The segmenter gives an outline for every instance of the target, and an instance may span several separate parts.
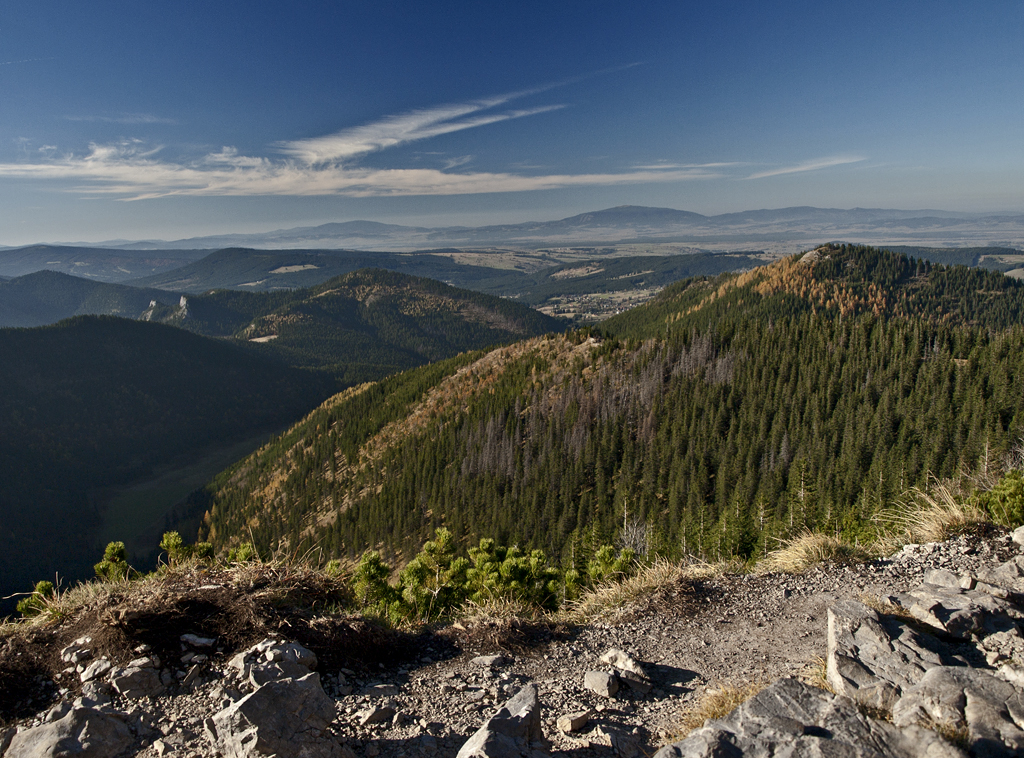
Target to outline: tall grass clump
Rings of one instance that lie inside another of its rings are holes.
[[[877,519],[881,528],[879,547],[883,552],[890,553],[909,543],[941,542],[958,535],[968,533],[991,521],[989,515],[963,487],[952,481],[933,482],[927,489],[913,488],[896,508],[882,513]]]
[[[871,558],[869,551],[860,546],[851,544],[837,537],[825,534],[806,531],[790,539],[783,541],[780,547],[770,552],[760,564],[759,569],[765,572],[773,572],[798,574],[815,565],[825,562],[844,564],[863,563]]]

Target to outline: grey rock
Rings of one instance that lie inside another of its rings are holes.
[[[0,731],[0,756],[2,756],[7,749],[12,739],[16,733],[16,729],[12,727]]]
[[[636,742],[633,738],[614,728],[599,726],[588,735],[588,740],[591,746],[611,747],[619,758],[634,758],[640,753],[640,749]]]
[[[386,706],[375,706],[356,713],[357,719],[361,726],[367,726],[391,721],[396,715],[396,709]]]
[[[131,668],[117,670],[110,676],[110,682],[119,694],[131,699],[137,699],[143,697],[153,697],[163,694],[166,689],[157,671],[151,668]]]
[[[160,668],[160,661],[158,656],[151,655],[144,657],[134,659],[127,664],[127,668]]]
[[[1012,541],[1017,544],[1024,546],[1024,525],[1015,529],[1011,534]]]
[[[100,659],[92,663],[81,673],[80,678],[82,684],[104,676],[113,668],[112,664],[107,659]]]
[[[662,748],[654,754],[654,758],[724,758],[734,756],[832,756],[848,758],[962,758],[963,753],[931,730],[913,726],[902,728],[863,716],[853,702],[792,679],[782,679],[741,705],[724,719],[710,720],[683,740]]]
[[[94,680],[83,685],[81,695],[83,699],[92,701],[96,704],[103,705],[110,703],[110,694],[111,687],[109,683],[96,681]]]
[[[192,647],[199,648],[212,648],[216,643],[216,638],[203,637],[190,633],[181,635],[180,640],[183,643]]]
[[[1007,600],[994,597],[977,589],[965,590],[955,587],[937,587],[933,585],[924,584],[915,589],[897,596],[896,601],[917,619],[955,638],[966,639],[982,630],[989,619],[999,617],[1019,618],[1023,615],[1018,608]]]
[[[531,750],[544,743],[541,721],[540,708],[536,685],[532,683],[524,687],[481,726],[459,750],[456,758],[518,758],[523,755],[530,755]]]
[[[273,640],[265,640],[252,648],[253,655],[262,656],[263,660],[270,662],[286,662],[298,664],[311,669],[315,668],[318,662],[315,653],[295,642],[284,642]]]
[[[585,673],[584,681],[584,685],[586,689],[603,697],[613,697],[619,691],[619,681],[617,676],[600,671],[589,671]]]
[[[504,657],[500,655],[489,655],[487,656],[478,656],[470,660],[470,665],[482,666],[491,668],[498,667],[505,665],[506,661]]]
[[[1019,555],[1012,559],[980,573],[977,578],[979,582],[989,586],[994,586],[1017,593],[1024,593],[1024,555]]]
[[[36,758],[64,756],[79,756],[83,758],[111,758],[122,754],[132,746],[135,736],[125,721],[124,714],[105,713],[92,708],[72,708],[61,718],[21,732],[14,735],[4,756],[8,758]]]
[[[915,687],[909,689],[893,709],[893,723],[900,727],[912,724],[931,725],[968,726],[971,754],[990,756],[1012,756],[1024,753],[1024,731],[1018,725],[1024,722],[1024,693],[1013,685],[982,670],[960,667],[943,667],[930,670]]]
[[[870,706],[890,710],[904,689],[917,683],[930,668],[953,664],[951,653],[945,645],[932,635],[917,631],[893,618],[883,618],[871,608],[857,601],[845,600],[834,604],[828,611],[826,671],[829,684],[838,693]]]
[[[649,679],[649,674],[637,661],[624,651],[616,648],[611,648],[600,657],[600,661],[621,671],[629,671]]]
[[[88,636],[84,636],[77,639],[72,643],[61,650],[61,659],[66,663],[77,664],[91,657],[92,653],[89,647],[92,642],[92,638]]]
[[[584,728],[589,722],[593,711],[587,710],[566,714],[558,718],[556,724],[558,729],[565,733],[577,732]]]
[[[225,758],[250,758],[276,756],[280,758],[339,758],[352,755],[327,732],[335,714],[333,701],[323,691],[317,674],[311,673],[297,680],[287,679],[269,682],[205,721],[206,736]]]
[[[960,580],[958,576],[952,572],[946,569],[932,569],[924,573],[923,582],[942,587],[960,587]]]
[[[280,679],[299,679],[311,673],[309,667],[290,661],[279,661],[250,665],[248,679],[255,688]]]
[[[620,649],[612,648],[600,657],[600,662],[611,666],[615,669],[619,679],[633,690],[645,694],[651,691],[652,687],[651,679],[644,667],[628,654]]]

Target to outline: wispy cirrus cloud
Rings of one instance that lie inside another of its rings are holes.
[[[67,120],[75,122],[89,122],[112,123],[132,125],[155,124],[176,124],[177,122],[173,119],[159,117],[152,114],[136,113],[123,113],[115,115],[71,115],[63,117]]]
[[[759,172],[749,175],[745,179],[759,179],[788,174],[819,170],[863,161],[867,158],[854,156],[832,156],[808,161],[793,165]]]
[[[285,154],[308,165],[315,165],[343,161],[408,143],[459,131],[563,109],[564,105],[552,105],[498,112],[487,112],[534,91],[510,94],[459,104],[449,104],[388,117],[376,122],[347,129],[321,137],[279,143],[278,147]]]
[[[161,160],[162,149],[132,139],[109,144],[93,143],[86,154],[62,154],[50,149],[39,159],[0,165],[0,177],[64,181],[67,190],[96,195],[111,195],[133,200],[179,195],[204,196],[359,196],[447,195],[516,192],[583,186],[600,186],[709,179],[720,175],[702,166],[626,170],[620,173],[549,174],[542,175],[505,172],[458,171],[472,160],[472,156],[449,157],[440,168],[374,168],[360,165],[360,159],[377,152],[442,135],[559,110],[562,104],[523,108],[506,108],[511,101],[557,87],[562,83],[480,99],[412,111],[315,138],[279,142],[273,146],[279,157],[244,156],[231,146],[190,161]],[[158,119],[144,114],[123,114],[114,116],[76,117],[82,120],[110,121],[135,119],[135,123],[155,123]]]
[[[296,162],[241,155],[230,147],[185,165],[157,159],[157,151],[133,142],[124,142],[113,145],[93,145],[85,156],[64,155],[41,163],[0,164],[0,176],[71,182],[73,190],[94,195],[116,195],[128,201],[178,195],[201,196],[321,196],[340,195],[356,197],[426,195],[448,195],[517,192],[584,186],[604,186],[706,179],[713,175],[701,169],[590,174],[561,174],[530,176],[501,172],[451,173],[435,169],[379,169],[331,165],[313,167]]]
[[[637,170],[660,170],[683,169],[719,169],[745,165],[750,165],[742,162],[718,162],[694,164],[660,162],[657,163],[633,166]]]

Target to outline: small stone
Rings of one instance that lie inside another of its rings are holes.
[[[479,656],[470,660],[470,665],[481,666],[490,668],[499,667],[505,665],[506,661],[502,655],[489,655],[487,656]]]
[[[105,659],[100,659],[91,664],[81,673],[80,678],[82,683],[88,682],[106,675],[113,667],[111,663]]]
[[[180,637],[181,642],[196,648],[208,648],[213,647],[216,643],[216,638],[201,637],[194,634],[185,634]]]
[[[390,684],[379,684],[366,687],[361,694],[371,697],[383,697],[394,696],[400,693],[397,686]]]
[[[358,712],[357,717],[358,721],[361,726],[366,726],[381,723],[392,720],[396,713],[395,709],[390,707],[382,707],[374,706],[374,707]]]
[[[619,690],[619,679],[614,675],[599,671],[589,671],[585,674],[584,681],[585,688],[603,697],[613,697]]]
[[[570,733],[579,731],[585,727],[588,723],[592,712],[588,710],[563,715],[558,718],[557,723],[557,728],[564,733]]]

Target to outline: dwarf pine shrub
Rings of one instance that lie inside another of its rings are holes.
[[[109,542],[104,552],[102,560],[93,566],[96,576],[109,582],[118,582],[127,580],[134,571],[128,563],[125,544],[120,541]]]
[[[15,609],[26,618],[40,614],[45,609],[46,601],[54,597],[55,593],[55,588],[52,582],[43,580],[37,583],[32,594],[18,602]]]

